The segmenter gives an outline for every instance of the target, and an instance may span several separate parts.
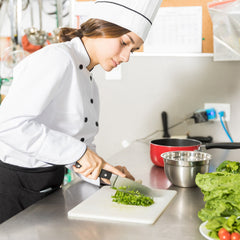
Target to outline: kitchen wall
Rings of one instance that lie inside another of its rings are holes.
[[[240,103],[240,62],[213,62],[212,56],[198,56],[190,57],[176,56],[135,56],[133,55],[128,63],[122,65],[122,80],[105,80],[105,73],[99,66],[94,69],[95,77],[99,86],[101,102],[100,130],[95,142],[97,146],[98,153],[106,159],[122,149],[124,145],[129,144],[137,139],[143,138],[151,133],[162,129],[161,114],[162,111],[167,111],[169,119],[169,126],[173,125],[184,119],[196,110],[203,108],[205,102],[226,103],[231,103],[231,120],[228,125],[234,141],[240,141],[240,127],[238,123],[240,120],[240,113],[238,106]],[[187,132],[191,135],[212,136],[215,141],[229,141],[219,122],[209,123],[193,124],[192,121],[188,121],[169,131],[171,135],[186,135]],[[5,24],[0,24],[0,36],[10,36],[10,23],[7,17],[7,6],[3,5],[0,14],[0,22]],[[50,32],[56,28],[56,18],[43,12],[43,30]],[[29,9],[23,13],[22,20],[22,30],[31,26]],[[39,23],[37,5],[37,1],[34,1],[34,26],[39,28]],[[51,1],[43,1],[43,8],[50,10],[46,3],[51,5]],[[64,18],[64,25],[69,23],[70,17]],[[153,136],[162,138],[162,132]]]
[[[101,102],[100,129],[95,141],[98,153],[106,159],[110,157],[115,153],[123,149],[123,145],[129,144],[137,139],[143,138],[153,132],[162,129],[161,112],[165,110],[168,114],[169,126],[183,120],[195,111],[204,107],[204,103],[231,103],[231,119],[228,123],[229,129],[234,141],[240,141],[240,113],[239,109],[240,99],[240,62],[214,62],[212,56],[203,55],[190,57],[178,56],[132,56],[129,63],[124,63],[122,67],[122,80],[105,80],[105,73],[99,66],[94,69],[95,77],[99,86]],[[188,133],[192,136],[196,135],[205,136],[212,136],[215,141],[229,141],[219,122],[210,122],[197,124],[193,124],[193,121],[187,121],[177,127],[169,131],[170,135],[184,135]],[[158,134],[153,135],[153,138],[162,137],[162,131]]]

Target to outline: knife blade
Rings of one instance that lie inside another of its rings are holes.
[[[130,179],[121,177],[112,173],[112,172],[102,169],[99,175],[100,178],[104,178],[109,180],[110,182],[110,186],[114,188],[117,188],[118,190],[123,192],[138,191],[146,196],[153,197],[160,197],[161,195],[162,194],[158,191],[154,189],[148,187]],[[81,166],[77,161],[75,165],[78,168],[82,167]],[[126,187],[126,189],[125,190],[119,189],[121,187]]]

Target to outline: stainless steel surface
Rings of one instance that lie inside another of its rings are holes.
[[[171,185],[162,168],[153,165],[150,159],[149,145],[137,142],[109,159],[113,165],[121,164],[127,166],[136,179],[142,179],[143,183],[150,187],[162,189],[173,189],[178,192],[176,196],[154,225],[150,225],[130,224],[73,220],[68,219],[67,212],[88,197],[97,191],[98,187],[89,184],[79,180],[76,180],[43,200],[33,205],[4,223],[0,225],[0,240],[14,240],[18,239],[31,240],[56,239],[61,240],[74,240],[78,239],[85,240],[106,240],[110,239],[119,240],[146,240],[154,240],[158,239],[163,240],[174,240],[178,239],[191,240],[204,240],[198,229],[201,222],[197,215],[198,211],[204,206],[203,195],[198,187],[192,188],[181,188]],[[207,152],[212,153],[213,159],[210,164],[210,171],[214,171],[217,165],[226,159],[239,161],[239,150],[211,150]]]
[[[160,155],[164,160],[164,171],[169,180],[175,185],[181,187],[196,187],[195,178],[198,173],[207,173],[209,170],[209,162],[211,158],[211,155],[207,153],[203,152],[193,151],[175,151],[171,152],[167,152]]]

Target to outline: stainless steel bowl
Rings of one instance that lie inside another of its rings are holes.
[[[174,151],[172,152],[166,152],[162,154],[161,155],[164,161],[164,171],[168,179],[175,185],[181,187],[192,187],[196,186],[195,179],[197,173],[207,173],[209,170],[209,163],[211,159],[211,155],[207,153],[203,152],[193,151]]]

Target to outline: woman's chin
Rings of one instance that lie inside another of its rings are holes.
[[[109,72],[115,68],[114,66],[104,66],[103,69],[107,72]]]

